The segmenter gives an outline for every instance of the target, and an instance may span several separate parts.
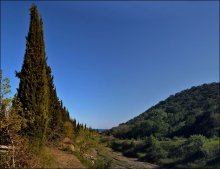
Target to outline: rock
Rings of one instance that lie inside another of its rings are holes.
[[[97,157],[98,154],[96,149],[95,148],[91,148],[91,150],[90,154],[95,157]]]
[[[72,144],[70,145],[69,146],[69,150],[73,152],[75,151],[75,148],[73,144]]]
[[[58,150],[59,149],[65,151],[70,150],[68,151],[74,152],[75,151],[75,147],[74,147],[73,143],[69,137],[65,137],[59,144]]]
[[[72,144],[72,142],[70,138],[69,137],[65,137],[62,142],[62,143],[67,144]]]
[[[63,151],[67,150],[68,146],[67,144],[61,143],[60,142],[58,149],[63,150]]]

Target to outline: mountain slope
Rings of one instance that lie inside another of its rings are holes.
[[[219,101],[220,97],[219,95],[220,83],[212,83],[210,84],[205,84],[185,90],[170,96],[165,100],[160,102],[143,113],[125,123],[121,124],[117,127],[112,128],[111,132],[115,137],[122,138],[141,138],[152,134],[158,137],[189,136],[193,134],[201,134],[208,137],[217,136],[220,130],[220,122]]]

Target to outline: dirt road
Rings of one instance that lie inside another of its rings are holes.
[[[108,156],[112,158],[113,159],[112,163],[113,162],[112,168],[117,169],[154,169],[159,167],[159,166],[145,162],[136,161],[138,160],[135,158],[129,158],[122,155],[121,153],[112,151],[109,147],[108,149]]]
[[[109,157],[112,159],[112,169],[154,169],[158,167],[157,165],[152,164],[144,162],[137,161],[137,159],[135,158],[128,158],[122,155],[121,153],[112,151],[111,149],[106,147],[104,156]],[[49,148],[50,153],[53,157],[56,163],[57,168],[81,169],[85,169],[85,168],[79,160],[79,159],[72,154],[59,150],[56,148]]]

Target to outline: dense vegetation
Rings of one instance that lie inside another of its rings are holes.
[[[121,124],[117,127],[112,128],[109,132],[115,137],[109,144],[114,149],[123,152],[124,156],[136,157],[140,160],[156,163],[167,167],[192,168],[216,168],[220,163],[219,142],[220,122],[219,101],[220,97],[219,93],[220,85],[219,83],[213,83],[209,84],[204,84],[200,86],[185,90],[169,97],[165,100],[160,102],[143,113],[125,123]]]

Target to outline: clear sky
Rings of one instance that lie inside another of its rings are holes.
[[[69,1],[61,2],[37,1],[36,5],[43,18],[45,39],[48,62],[52,69],[59,98],[63,100],[64,105],[69,109],[71,117],[94,128],[109,128],[131,119],[170,95],[190,87],[206,83],[219,81],[219,1],[191,2],[187,1],[177,2],[124,1],[120,2],[100,1]],[[19,82],[14,72],[21,69],[25,50],[25,39],[29,26],[29,9],[32,3],[24,1],[20,2],[1,1],[1,66],[3,70],[3,75],[10,78],[13,94],[15,93]]]

